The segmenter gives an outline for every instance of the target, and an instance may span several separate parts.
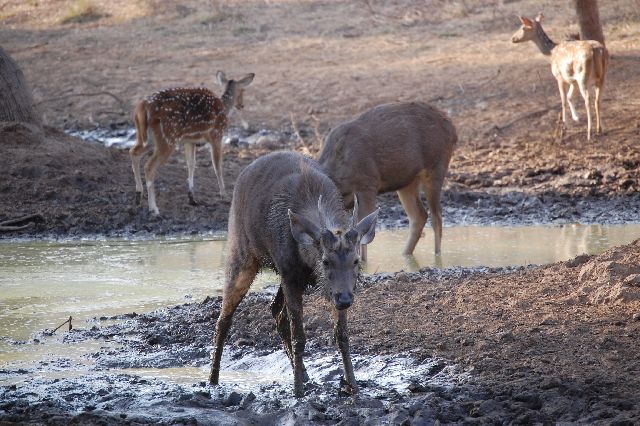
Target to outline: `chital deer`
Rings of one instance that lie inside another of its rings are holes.
[[[336,184],[345,199],[345,203],[348,207],[355,194],[360,202],[360,219],[375,210],[377,194],[396,191],[410,222],[410,235],[403,252],[406,256],[412,254],[429,217],[420,198],[420,189],[425,192],[432,217],[432,225],[435,235],[435,254],[441,254],[442,218],[440,199],[442,187],[457,139],[457,133],[451,121],[444,113],[429,105],[421,102],[398,102],[377,106],[367,111],[354,120],[339,125],[327,136],[319,158],[319,163]],[[366,260],[366,247],[362,247],[361,257]]]
[[[592,120],[590,106],[590,86],[595,85],[596,134],[602,132],[600,113],[600,102],[607,69],[609,56],[606,48],[602,43],[592,40],[579,40],[565,41],[558,44],[552,41],[543,30],[541,23],[543,16],[540,12],[535,19],[531,20],[525,17],[519,17],[522,26],[512,37],[512,43],[519,43],[532,40],[544,55],[550,58],[552,73],[557,81],[560,93],[562,106],[561,121],[561,138],[564,133],[566,122],[566,104],[568,103],[574,122],[579,120],[572,102],[572,97],[577,87],[583,97],[587,115],[587,140],[591,139]]]
[[[238,80],[228,80],[223,71],[218,71],[217,80],[225,89],[220,99],[206,88],[176,88],[164,90],[153,94],[139,103],[134,111],[134,119],[137,135],[136,144],[131,148],[130,153],[136,186],[136,204],[140,203],[143,190],[140,168],[141,158],[147,147],[148,131],[149,127],[153,136],[154,146],[153,153],[144,167],[148,196],[149,211],[160,214],[156,203],[154,183],[159,166],[165,163],[178,143],[183,143],[188,171],[188,194],[190,204],[197,205],[194,196],[194,174],[196,163],[196,143],[204,139],[210,144],[213,169],[218,181],[220,193],[225,195],[225,189],[222,171],[222,137],[227,128],[232,108],[243,109],[243,89],[253,81],[254,74],[249,74]]]
[[[349,352],[346,309],[352,304],[355,285],[359,274],[358,245],[368,243],[375,237],[377,210],[360,220],[356,201],[351,220],[344,209],[339,191],[315,161],[293,152],[279,152],[260,157],[242,171],[235,184],[229,218],[228,250],[223,298],[215,333],[210,383],[218,384],[223,346],[231,325],[234,312],[245,295],[261,267],[273,267],[281,278],[281,285],[271,306],[272,313],[294,371],[294,390],[296,398],[303,396],[303,382],[308,379],[303,361],[306,340],[303,325],[303,294],[306,287],[317,283],[331,304],[334,318],[334,333],[343,361],[347,392],[356,393],[358,389]]]

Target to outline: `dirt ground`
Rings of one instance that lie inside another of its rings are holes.
[[[371,106],[387,101],[420,99],[431,102],[451,115],[460,136],[443,197],[445,224],[612,223],[640,221],[640,0],[600,1],[600,11],[611,59],[602,105],[605,134],[587,143],[584,110],[576,99],[582,122],[570,123],[565,141],[554,141],[552,135],[560,107],[556,84],[546,61],[533,45],[514,45],[508,40],[517,27],[515,13],[533,16],[542,8],[548,33],[557,41],[577,28],[568,2],[520,0],[444,1],[263,1],[165,2],[145,0],[100,3],[83,15],[70,9],[79,1],[55,0],[26,2],[0,1],[0,41],[23,69],[47,126],[41,135],[12,122],[0,124],[0,221],[33,214],[40,214],[25,231],[0,234],[0,238],[186,234],[225,230],[231,198],[219,196],[208,153],[199,150],[196,177],[197,208],[187,205],[185,162],[182,153],[175,153],[158,176],[159,219],[134,205],[134,183],[127,152],[71,138],[60,130],[100,126],[120,129],[130,126],[132,105],[147,94],[169,86],[204,85],[214,88],[214,73],[220,68],[232,75],[255,71],[256,78],[245,94],[244,119],[249,123],[248,136],[265,129],[275,135],[256,145],[225,146],[223,169],[230,190],[239,172],[256,157],[276,149],[303,149],[292,130],[292,117],[314,153],[319,135]],[[640,422],[638,336],[639,326],[638,269],[639,242],[590,258],[585,257],[554,265],[510,271],[425,270],[415,274],[375,275],[366,279],[351,314],[353,351],[364,354],[406,354],[463,366],[474,383],[448,390],[417,383],[411,397],[386,395],[386,409],[367,399],[359,402],[333,397],[319,409],[309,401],[286,408],[263,404],[259,411],[224,405],[222,396],[209,392],[210,407],[237,419],[301,422],[319,411],[316,421],[354,423],[383,417],[391,423],[478,422],[634,424]],[[79,414],[63,403],[51,407],[26,395],[30,390],[3,388],[0,420],[19,422],[29,418],[42,421],[55,412],[63,423]],[[233,348],[241,337],[264,349],[279,348],[262,298],[246,300],[230,340]],[[326,349],[327,316],[321,303],[311,294],[305,316],[314,352]],[[382,225],[393,226],[407,223],[395,195],[380,196]],[[74,419],[79,422],[127,421],[103,406]],[[210,343],[212,315],[202,314],[204,330],[193,331],[201,348]],[[216,310],[218,301],[184,309],[188,316]],[[70,399],[84,384],[65,381]],[[248,319],[265,317],[263,330]],[[141,423],[169,419],[144,417]],[[371,330],[371,322],[385,325]]]
[[[583,122],[570,124],[566,139],[558,143],[552,136],[560,106],[556,84],[543,57],[533,45],[512,45],[509,37],[518,26],[514,14],[532,15],[544,9],[546,29],[557,41],[577,28],[568,3],[522,1],[342,2],[278,1],[164,2],[140,1],[103,4],[69,1],[3,2],[0,10],[2,46],[21,64],[47,125],[59,128],[90,128],[97,125],[119,129],[130,126],[132,105],[148,93],[170,86],[204,84],[214,88],[214,71],[222,68],[232,75],[251,71],[258,75],[246,92],[244,118],[249,124],[248,134],[268,129],[274,136],[259,147],[225,147],[224,174],[231,187],[237,173],[253,159],[270,150],[302,148],[291,127],[292,117],[314,153],[321,138],[330,128],[373,105],[387,101],[417,99],[429,101],[451,114],[460,137],[444,193],[445,224],[475,223],[614,222],[636,221],[640,198],[640,121],[638,100],[640,48],[640,1],[612,1],[600,7],[611,60],[603,102],[604,135],[586,143],[584,111],[576,102]],[[49,128],[43,143],[11,126],[2,126],[2,169],[10,172],[2,184],[3,204],[0,221],[38,213],[44,218],[24,232],[2,236],[70,236],[88,234],[112,235],[186,233],[225,229],[230,196],[219,197],[208,153],[199,153],[195,189],[202,205],[194,209],[186,205],[186,169],[183,154],[174,155],[160,172],[159,195],[160,219],[149,218],[144,209],[133,209],[133,179],[126,153],[84,146]],[[407,222],[394,195],[381,196],[383,222],[392,225]],[[62,23],[80,2],[96,6],[78,17],[79,22]]]

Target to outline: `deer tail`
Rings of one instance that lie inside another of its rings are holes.
[[[144,100],[138,104],[134,112],[134,121],[136,129],[136,135],[137,139],[135,147],[142,147],[143,149],[147,147],[148,139],[147,102]]]

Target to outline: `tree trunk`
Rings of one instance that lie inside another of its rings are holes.
[[[595,40],[604,44],[604,37],[600,20],[597,0],[573,0],[577,16],[580,29],[580,38],[583,40]]]
[[[33,105],[33,100],[31,90],[24,77],[22,72],[14,60],[0,47],[0,121],[23,122],[35,125],[40,128],[41,120]]]

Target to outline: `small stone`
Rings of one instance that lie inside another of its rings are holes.
[[[636,312],[638,313],[633,314],[632,319],[635,321],[640,321],[640,312]]]
[[[224,404],[226,407],[237,406],[241,403],[242,399],[243,399],[241,394],[237,392],[233,391],[228,396],[224,401]]]
[[[243,397],[241,403],[240,401],[240,406],[243,408],[247,408],[256,398],[255,394],[252,393],[254,392],[249,392],[248,394]]]

